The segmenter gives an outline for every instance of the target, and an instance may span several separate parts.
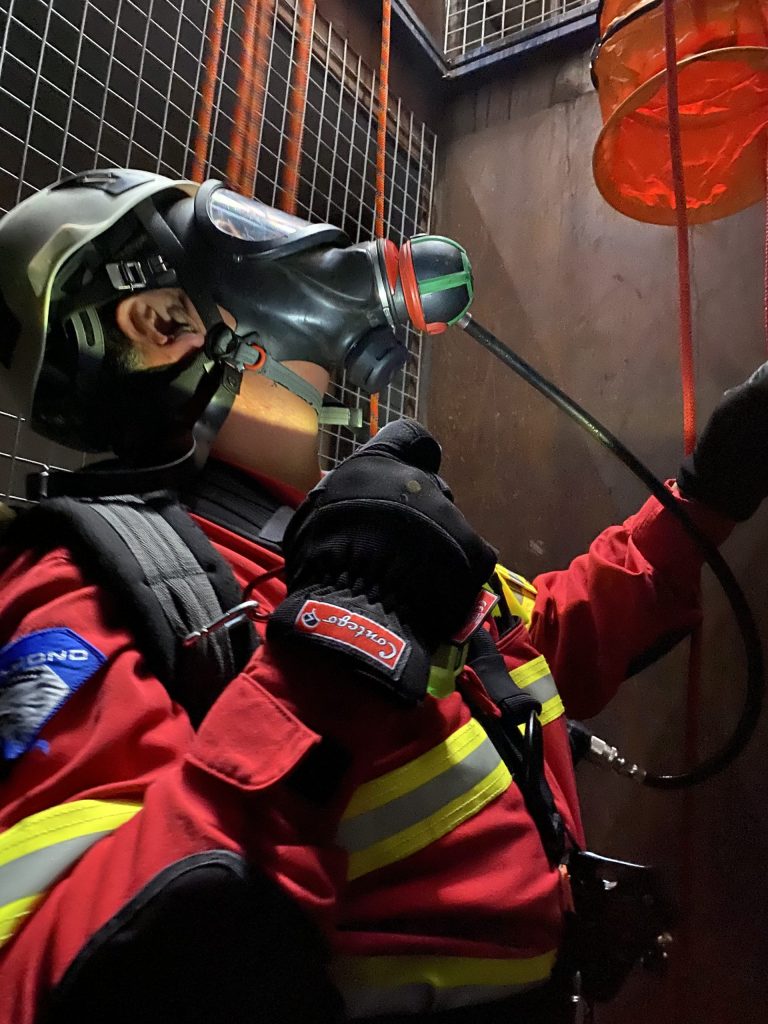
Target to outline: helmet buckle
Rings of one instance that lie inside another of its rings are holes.
[[[147,279],[143,269],[141,261],[122,261],[107,264],[106,269],[110,282],[115,290],[122,291],[134,291],[143,289],[147,287]]]

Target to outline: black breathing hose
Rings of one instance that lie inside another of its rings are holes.
[[[746,692],[743,709],[732,735],[721,749],[688,771],[678,774],[663,774],[646,773],[642,783],[654,788],[671,790],[690,787],[705,781],[721,771],[739,756],[754,732],[761,710],[765,685],[762,648],[755,620],[744,595],[730,568],[716,547],[698,528],[681,505],[657,477],[608,430],[562,391],[542,376],[487,329],[468,315],[458,323],[468,334],[579,424],[586,431],[616,456],[681,523],[690,536],[695,540],[726,595],[741,633],[747,662]]]

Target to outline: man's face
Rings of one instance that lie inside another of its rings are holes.
[[[160,367],[176,363],[193,351],[200,349],[204,345],[206,329],[197,311],[184,291],[178,288],[162,288],[136,293],[121,301],[117,307],[115,315],[117,326],[133,347],[141,365],[146,368]],[[221,311],[224,322],[231,324],[232,320],[225,312]]]
[[[246,373],[232,409],[217,436],[214,452],[220,458],[246,468],[250,468],[307,491],[319,478],[317,459],[317,416],[313,408],[301,398],[259,373]],[[187,295],[179,288],[164,288],[137,293],[122,300],[117,307],[115,315],[117,326],[131,345],[141,368],[151,368],[172,365],[204,346],[206,330],[201,318]],[[284,364],[322,393],[326,391],[329,381],[328,371],[317,365],[301,361],[289,361]],[[227,311],[219,309],[222,321],[233,329],[237,322]]]

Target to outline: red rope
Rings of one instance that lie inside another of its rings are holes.
[[[271,37],[271,24],[274,12],[272,0],[259,0],[254,61],[254,73],[252,83],[251,101],[247,118],[247,129],[240,189],[245,195],[252,195],[255,190],[255,184],[259,152],[260,136],[266,93],[266,85],[269,66],[269,44]]]
[[[387,123],[389,100],[389,77],[391,54],[391,17],[392,9],[391,0],[383,0],[380,67],[379,80],[376,171],[375,224],[375,235],[383,239],[385,232],[384,212],[385,208]],[[369,412],[370,426],[370,436],[374,436],[379,430],[379,397],[377,393],[370,396]]]
[[[215,90],[222,47],[223,30],[227,0],[216,0],[211,20],[208,51],[205,63],[197,130],[191,174],[192,181],[203,182],[211,132],[211,125]]]
[[[303,138],[307,89],[311,52],[314,0],[301,0],[299,11],[299,29],[296,47],[295,67],[291,97],[288,129],[286,139],[286,155],[282,179],[281,208],[287,213],[295,213],[298,190],[302,143]]]
[[[252,96],[254,72],[254,50],[257,14],[260,5],[259,0],[251,0],[246,8],[243,28],[241,58],[241,63],[236,92],[236,97],[230,143],[230,148],[226,171],[226,177],[232,188],[241,190],[241,182],[244,150],[246,142],[248,113]]]

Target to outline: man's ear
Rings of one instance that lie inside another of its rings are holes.
[[[115,321],[121,332],[135,345],[141,348],[154,345],[161,346],[165,345],[169,337],[158,329],[157,313],[152,303],[148,301],[141,292],[130,296],[119,302],[115,311]]]
[[[196,321],[180,300],[178,291],[174,289],[157,289],[130,295],[118,303],[115,312],[115,320],[118,328],[139,354],[142,364],[148,368],[173,364],[204,345],[205,337],[203,325]]]

